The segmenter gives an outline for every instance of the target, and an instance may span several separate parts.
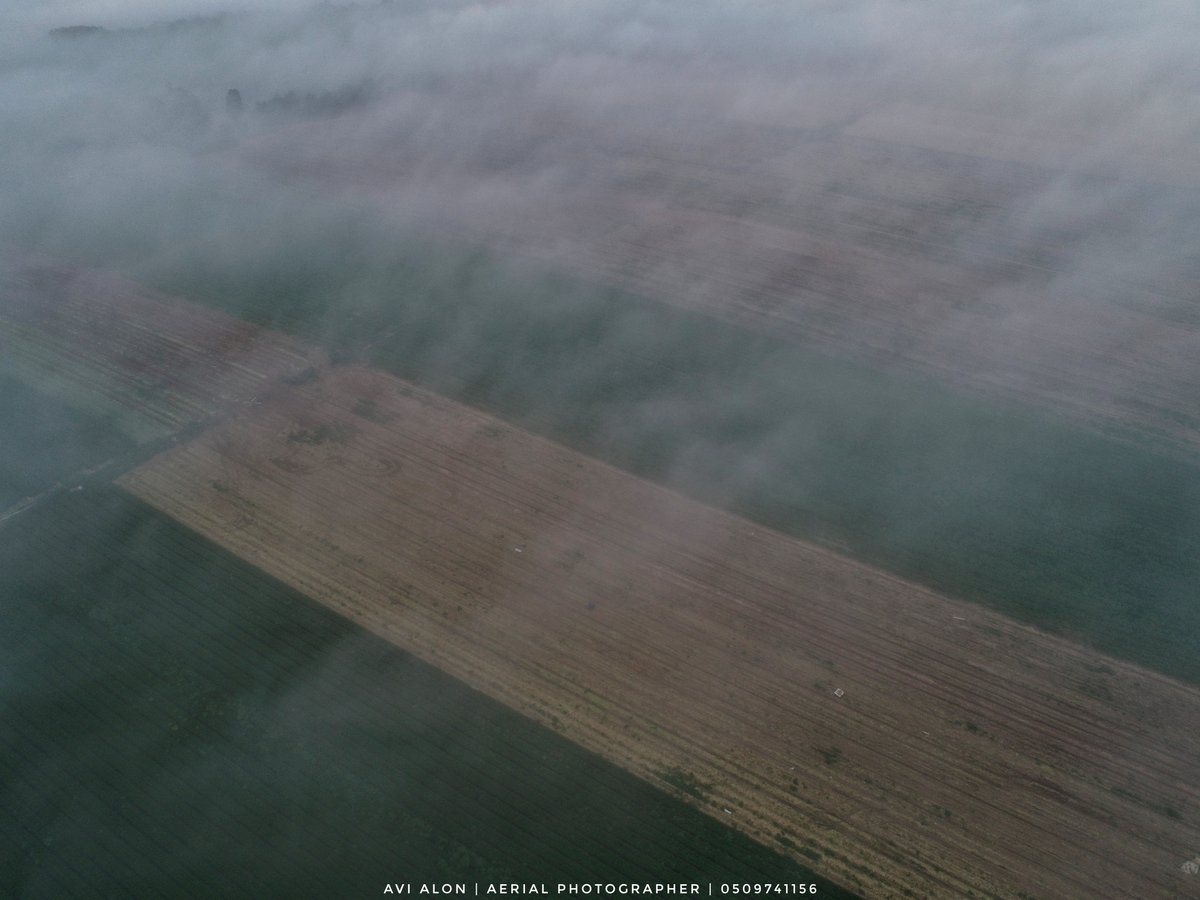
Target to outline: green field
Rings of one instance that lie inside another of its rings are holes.
[[[825,897],[849,896],[773,852],[359,629],[115,489],[90,488],[51,499],[0,531],[0,596],[6,625],[0,632],[0,675],[5,720],[0,745],[0,896],[35,898],[102,896],[254,897],[378,895],[387,882],[565,880],[818,881]]]
[[[101,464],[113,457],[128,453],[134,446],[133,441],[119,430],[112,418],[88,413],[62,402],[58,397],[35,389],[23,382],[0,374],[0,475],[0,513],[21,499],[35,495],[83,469]]]
[[[375,364],[625,468],[788,533],[819,541],[928,585],[1193,683],[1200,683],[1200,462],[1160,453],[1149,435],[1097,433],[1043,410],[955,391],[945,384],[911,374],[885,373],[618,291],[499,260],[477,250],[424,240],[384,247],[351,223],[333,240],[304,243],[239,262],[204,244],[143,271],[163,287],[324,344],[339,359]]]

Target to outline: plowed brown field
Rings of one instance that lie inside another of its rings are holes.
[[[527,149],[510,157],[486,140],[475,154],[422,152],[392,137],[381,145],[347,143],[341,125],[314,123],[285,129],[245,150],[260,166],[293,177],[360,186],[373,197],[440,198],[433,217],[447,233],[644,295],[838,355],[938,377],[955,386],[1039,404],[1101,429],[1131,425],[1193,456],[1200,447],[1200,421],[1194,387],[1200,377],[1200,320],[1195,307],[1200,271],[1185,233],[1196,214],[1197,167],[1192,159],[1179,188],[1077,169],[1104,135],[1065,131],[932,108],[872,105],[872,111],[847,109],[821,127],[769,126],[715,117],[666,127],[647,113],[602,122],[563,110],[511,124],[514,143]],[[1152,153],[1128,151],[1124,164],[1146,180],[1170,160],[1196,156],[1181,145],[1164,145]],[[548,191],[535,175],[554,162],[569,169],[570,181]],[[475,100],[451,94],[437,99],[469,121]]]
[[[139,441],[165,436],[182,427],[249,404],[271,383],[300,374],[318,362],[322,355],[291,338],[183,300],[152,292],[113,273],[38,262],[3,262],[0,266],[0,370],[91,411],[113,415],[118,427]]]
[[[125,488],[278,577],[467,682],[639,774],[689,794],[709,812],[870,896],[1150,897],[1182,895],[1190,883],[1179,865],[1199,851],[1200,692],[691,501],[382,373],[340,368],[304,385],[282,388],[260,405],[161,455],[120,479]]]

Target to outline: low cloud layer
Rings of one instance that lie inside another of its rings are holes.
[[[871,392],[868,375],[823,383],[826,362],[796,364],[787,346],[955,391],[1020,402],[1089,427],[1149,437],[1168,452],[1194,460],[1200,437],[1193,387],[1200,375],[1200,163],[1200,78],[1192,61],[1200,30],[1195,4],[817,2],[813,3],[526,2],[329,5],[79,1],[8,14],[0,64],[0,237],[8,254],[111,268],[337,346],[357,361],[386,361],[405,375],[487,405],[663,480],[730,504],[778,479],[792,509],[820,517],[835,491],[821,475],[844,447],[940,420],[909,393]],[[917,479],[860,461],[862,510],[895,491],[905,498],[878,501],[876,530],[938,534],[976,513],[979,487],[951,488],[943,514],[919,501],[933,460],[963,452],[962,424],[947,423],[907,447]],[[999,485],[1022,481],[1014,522],[1043,502],[1043,478],[1016,464],[989,472]],[[707,345],[692,337],[695,313],[746,329]],[[613,285],[677,314],[611,303]],[[553,289],[523,290],[534,270],[557,272]]]

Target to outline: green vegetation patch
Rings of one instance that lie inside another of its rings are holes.
[[[16,379],[0,375],[0,513],[23,498],[34,495],[86,469],[130,452],[134,446],[132,440],[123,434],[111,417],[87,413],[39,391]]]
[[[694,773],[684,771],[677,768],[673,768],[659,773],[661,780],[672,787],[698,800],[707,801],[712,785],[700,781]]]
[[[828,747],[819,747],[815,748],[825,764],[831,766],[837,763],[842,757],[842,752],[841,748],[834,746]]]

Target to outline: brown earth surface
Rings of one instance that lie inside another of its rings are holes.
[[[111,272],[73,267],[39,260],[4,260],[0,265],[0,371],[90,411],[112,414],[119,428],[139,442],[159,438],[228,411],[247,406],[272,383],[297,376],[320,363],[324,356],[294,339],[186,301],[153,292]]]
[[[351,619],[637,774],[687,795],[703,809],[867,896],[1184,897],[1193,885],[1180,866],[1200,850],[1199,691],[692,501],[382,373],[336,368],[305,384],[279,387],[265,402],[156,457],[119,481],[134,494]]]

